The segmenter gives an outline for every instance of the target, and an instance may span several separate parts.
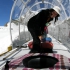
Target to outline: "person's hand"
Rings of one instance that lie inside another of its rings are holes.
[[[39,38],[41,41],[43,37],[41,36],[39,36]]]

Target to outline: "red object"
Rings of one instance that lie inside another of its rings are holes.
[[[49,49],[53,48],[53,43],[51,42],[45,42],[41,43],[42,48],[51,48]],[[31,50],[33,46],[33,42],[29,42],[28,45],[28,46]]]
[[[47,42],[49,41],[41,43],[42,48],[51,48],[49,49],[53,48],[53,43],[51,42]]]
[[[32,41],[28,43],[28,46],[31,50],[33,46],[33,42]]]
[[[48,28],[49,27],[45,26],[44,31],[46,31],[47,34],[48,32]]]
[[[44,29],[46,32],[47,27],[46,25]]]
[[[45,56],[49,56],[57,58],[59,61],[57,64],[54,64],[56,65],[51,68],[53,69],[49,68],[49,70],[62,70],[65,66],[66,69],[63,69],[65,70],[67,70],[69,67],[70,69],[70,66],[68,65],[68,68],[67,65],[68,63],[69,65],[70,63],[70,58],[66,57],[66,56],[54,53],[46,53],[48,54],[44,53]],[[18,70],[20,69],[21,70],[35,70],[31,68],[23,67],[24,68],[22,69],[22,67],[19,66],[22,66],[22,64],[21,62],[23,62],[23,58],[24,59],[31,56],[35,56],[35,55],[36,54],[37,57],[38,56],[42,54],[43,56],[43,53],[39,53],[41,54],[37,53],[27,53],[27,54],[20,56],[17,57],[17,60],[15,57],[14,60],[10,61],[9,65],[8,63],[9,67],[9,70],[12,70],[14,65],[15,70],[17,69]],[[1,70],[6,70],[4,68]],[[45,68],[45,70],[47,70],[47,68]],[[18,66],[18,67],[16,66],[17,64]],[[44,70],[44,67],[43,69],[41,70]],[[40,70],[40,69],[39,68],[39,70]]]

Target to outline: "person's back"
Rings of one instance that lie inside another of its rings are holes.
[[[39,24],[40,25],[43,24],[47,22],[47,19],[49,17],[50,14],[49,9],[46,10],[42,10],[39,13],[34,16],[32,18],[30,18],[30,20],[28,21],[28,26],[29,24],[36,25]],[[35,22],[37,22],[35,23]],[[31,23],[30,23],[31,22]],[[33,23],[33,24],[32,23]]]

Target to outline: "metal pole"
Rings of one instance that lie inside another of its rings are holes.
[[[12,48],[13,48],[13,44],[12,37],[11,26],[12,15],[15,7],[16,3],[18,0],[15,0],[11,11],[10,18],[9,23],[10,21],[10,35],[12,44]]]

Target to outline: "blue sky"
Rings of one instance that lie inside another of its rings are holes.
[[[0,26],[4,26],[9,20],[10,16],[10,14],[14,0],[0,0]]]

